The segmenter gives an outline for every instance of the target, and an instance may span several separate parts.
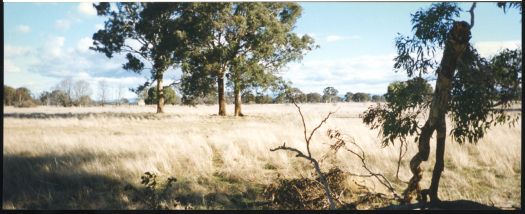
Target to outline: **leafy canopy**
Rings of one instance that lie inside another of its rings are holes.
[[[432,87],[420,76],[440,65],[434,60],[435,54],[443,50],[447,37],[447,32],[451,29],[454,19],[458,17],[461,10],[455,3],[433,3],[429,9],[422,9],[412,15],[413,33],[411,37],[400,35],[395,39],[398,55],[395,59],[394,70],[407,72],[408,76],[413,78],[407,81],[390,83],[386,96],[386,105],[378,105],[370,108],[362,114],[363,121],[373,129],[379,128],[382,136],[382,144],[386,146],[396,140],[404,141],[409,136],[420,133],[422,126],[420,118],[424,117],[429,109],[433,94]],[[452,122],[451,136],[459,143],[468,142],[474,143],[483,137],[485,132],[492,126],[508,122],[516,123],[519,116],[511,116],[505,109],[510,108],[512,103],[521,97],[522,67],[521,49],[515,50],[505,50],[489,59],[481,57],[473,46],[469,45],[463,55],[458,62],[457,70],[452,78],[452,88],[447,109]],[[418,73],[420,77],[413,77]]]

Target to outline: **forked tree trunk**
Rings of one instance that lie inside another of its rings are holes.
[[[241,106],[242,102],[240,92],[241,91],[238,86],[234,86],[235,105],[234,116],[244,116],[241,111]]]
[[[406,190],[404,192],[404,198],[406,203],[410,203],[414,190],[416,193],[417,200],[426,202],[426,195],[429,194],[431,202],[440,202],[437,194],[441,173],[444,168],[444,157],[446,133],[446,123],[445,119],[448,108],[449,97],[452,87],[452,78],[456,69],[458,60],[462,55],[468,46],[470,37],[470,24],[463,22],[455,22],[450,32],[449,32],[440,66],[437,71],[438,76],[434,94],[431,105],[429,117],[424,126],[419,137],[418,153],[414,156],[410,162],[410,169],[413,175]],[[436,163],[434,169],[430,190],[426,190],[420,191],[419,183],[422,178],[422,170],[420,166],[421,162],[428,160],[430,147],[429,142],[432,134],[437,128],[437,136]]]
[[[163,79],[162,74],[157,80],[157,88],[156,86],[157,92],[157,96],[158,100],[157,107],[157,113],[164,113],[164,93],[162,84],[163,80],[161,79]]]
[[[224,95],[224,74],[219,74],[218,77],[217,84],[218,82],[218,95],[219,111],[218,115],[221,116],[226,116],[226,103]]]

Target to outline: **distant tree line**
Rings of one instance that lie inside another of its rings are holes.
[[[98,81],[98,87],[97,100],[91,99],[92,91],[88,82],[84,80],[79,80],[75,82],[70,78],[66,78],[60,82],[50,91],[43,91],[37,96],[33,96],[30,90],[25,87],[15,88],[4,85],[4,106],[29,107],[40,105],[69,107],[76,106],[94,106],[110,104],[117,105],[130,104],[129,100],[122,97],[123,91],[123,86],[118,86],[116,93],[116,99],[109,103],[108,93],[109,95],[108,83],[104,81]],[[241,95],[242,104],[268,104],[291,103],[292,98],[299,103],[325,103],[348,102],[385,102],[384,95],[372,95],[368,93],[358,92],[356,93],[348,92],[342,97],[337,96],[338,90],[333,87],[327,87],[323,90],[323,94],[312,92],[306,94],[296,87],[292,87],[284,91],[278,92],[273,96],[265,93],[249,90],[245,90]],[[164,104],[177,105],[183,104],[181,96],[176,87],[168,86],[164,86]],[[156,87],[152,86],[138,95],[138,100],[143,100],[145,104],[154,105],[158,103]],[[192,100],[193,104],[217,104],[217,93],[212,91],[203,96]],[[230,104],[234,104],[235,100],[235,94],[228,90],[225,94],[226,103]],[[288,92],[293,97],[287,97]]]
[[[9,86],[4,85],[4,101],[3,101],[5,106],[27,107],[37,106],[37,101],[32,97],[31,92],[30,90],[25,87],[14,88]]]

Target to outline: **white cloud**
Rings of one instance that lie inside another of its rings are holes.
[[[292,81],[294,86],[300,88],[304,93],[315,92],[321,93],[325,87],[332,86],[339,90],[340,95],[349,91],[354,92],[363,92],[377,94],[381,94],[386,93],[387,87],[390,82],[398,80],[406,80],[406,74],[402,73],[395,73],[392,68],[394,63],[393,59],[395,56],[393,53],[386,55],[375,55],[363,56],[352,58],[321,60],[314,60],[304,61],[300,64],[296,63],[290,65],[288,71],[281,75],[286,79]]]
[[[87,15],[93,16],[97,15],[96,11],[93,7],[91,2],[82,2],[78,4],[77,10],[81,13]]]
[[[25,25],[20,25],[18,26],[17,27],[17,31],[23,33],[27,33],[31,31],[31,28],[29,26]]]
[[[355,39],[359,39],[361,37],[357,36],[347,36],[333,35],[329,35],[325,37],[325,41],[328,42],[335,42],[339,41]]]
[[[84,37],[80,39],[77,44],[77,50],[80,52],[85,52],[89,51],[89,47],[93,44],[93,40],[91,38],[87,37]]]
[[[71,24],[71,22],[67,20],[61,19],[55,21],[55,27],[62,30],[66,30],[70,28]]]
[[[62,46],[63,47],[65,42],[65,38],[63,37],[53,37],[46,42],[43,48],[44,48],[44,54],[46,54],[45,57],[60,58],[63,54]]]
[[[7,72],[17,73],[21,71],[21,69],[17,66],[10,61],[12,60],[4,59],[4,71]]]
[[[520,48],[521,46],[521,40],[512,40],[510,41],[486,41],[477,42],[473,45],[478,51],[481,56],[487,58],[492,56],[496,54],[500,51],[506,48],[513,49]]]
[[[4,57],[13,57],[26,56],[30,54],[31,52],[31,48],[27,47],[18,46],[14,46],[7,44],[4,47]]]

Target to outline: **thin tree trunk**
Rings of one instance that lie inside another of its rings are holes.
[[[436,162],[434,167],[429,194],[430,196],[431,203],[435,203],[440,201],[438,195],[438,189],[439,185],[440,177],[444,168],[444,155],[445,151],[446,129],[446,122],[444,116],[439,122],[437,130],[437,138],[436,143],[437,141],[436,152]]]
[[[219,116],[226,116],[226,103],[224,95],[224,74],[219,74],[221,75],[218,75],[218,94],[219,112]]]
[[[235,105],[234,117],[235,116],[244,116],[242,112],[241,111],[241,106],[242,102],[240,94],[241,89],[240,91],[239,87],[235,86],[234,87]]]
[[[439,132],[438,137],[441,141],[437,142],[438,146],[441,147],[439,152],[444,152],[445,137],[441,137],[447,134],[443,126],[448,109],[449,95],[452,88],[452,79],[457,66],[458,60],[467,48],[470,37],[470,25],[465,22],[455,22],[453,27],[449,33],[446,43],[441,63],[436,73],[438,74],[434,95],[431,103],[429,116],[423,128],[419,138],[419,151],[412,159],[410,163],[410,168],[413,175],[409,182],[407,189],[404,192],[404,198],[406,203],[410,203],[414,190],[416,193],[417,200],[426,202],[426,194],[429,190],[420,191],[419,183],[422,178],[422,171],[420,165],[422,161],[428,160],[429,152],[429,142],[434,130],[439,127]],[[437,197],[437,192],[441,173],[438,162],[444,160],[437,157],[436,165],[438,165],[438,170],[434,172],[432,180],[433,188],[431,191],[436,191],[431,193],[432,201],[440,201]],[[424,193],[422,197],[421,193]]]
[[[157,80],[157,88],[156,86],[157,92],[157,96],[158,100],[157,105],[157,113],[164,113],[164,93],[162,84],[163,80],[161,79],[163,79],[162,75],[159,76]]]

